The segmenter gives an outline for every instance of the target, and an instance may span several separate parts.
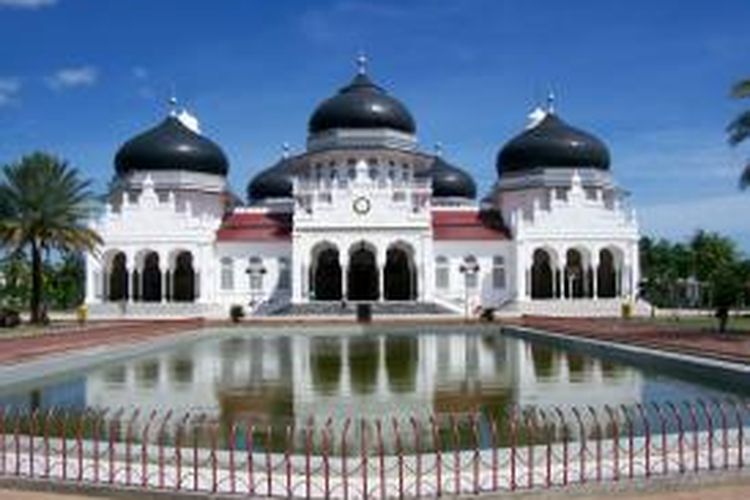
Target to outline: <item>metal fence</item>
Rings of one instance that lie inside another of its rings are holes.
[[[143,414],[138,410],[89,409],[81,412],[0,410],[0,475],[157,490],[213,492],[243,495],[351,499],[421,497],[565,486],[572,483],[616,481],[635,478],[743,467],[749,456],[746,440],[747,404],[735,400],[697,401],[627,406],[519,408],[497,415],[475,412],[421,418],[306,420],[300,425],[275,423],[261,420],[225,421],[201,415],[176,415],[171,412]]]

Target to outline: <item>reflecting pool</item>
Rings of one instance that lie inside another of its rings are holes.
[[[330,334],[312,335],[296,331],[260,330],[256,327],[251,330],[230,329],[207,331],[201,337],[135,357],[88,368],[46,379],[0,389],[0,405],[29,409],[103,407],[139,407],[144,415],[154,410],[172,409],[177,413],[202,414],[225,422],[251,420],[258,423],[293,423],[301,427],[311,417],[318,422],[377,417],[385,420],[415,417],[425,422],[432,416],[478,412],[488,415],[507,414],[511,407],[595,406],[674,401],[699,398],[708,400],[743,395],[740,391],[708,385],[706,381],[561,349],[503,334],[499,328],[470,329],[462,332],[443,328],[408,334],[376,329],[361,334],[340,330]]]

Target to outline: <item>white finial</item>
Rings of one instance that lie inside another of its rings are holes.
[[[289,158],[290,154],[290,144],[287,142],[283,142],[282,145],[282,158],[286,159]]]
[[[438,141],[437,143],[436,141],[434,148],[436,157],[442,157],[443,153],[443,146],[442,142]]]
[[[356,60],[358,74],[365,75],[367,71],[367,64],[368,60],[364,51],[360,51],[358,56]]]
[[[178,101],[174,94],[174,92],[169,99],[168,101],[169,111],[169,115],[172,116],[176,116],[178,112],[177,109]]]
[[[546,103],[546,108],[547,113],[552,114],[555,112],[555,100],[556,98],[554,93],[551,89],[548,93]]]

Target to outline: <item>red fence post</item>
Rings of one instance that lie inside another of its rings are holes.
[[[678,463],[679,471],[681,474],[685,472],[684,452],[684,427],[682,417],[679,411],[675,405],[671,402],[667,402],[667,405],[672,413],[674,417],[678,427]]]
[[[395,438],[396,451],[398,463],[398,495],[400,499],[404,499],[404,470],[403,451],[398,421],[394,416],[392,419],[392,425]]]
[[[192,448],[193,482],[193,491],[199,491],[199,446],[200,432],[205,420],[205,415],[201,414],[193,424],[192,435]]]
[[[66,434],[67,420],[68,416],[67,411],[62,411],[58,416],[58,429],[59,439],[61,444],[62,462],[62,479],[67,481],[67,438]]]
[[[140,409],[136,409],[129,420],[126,429],[126,465],[125,463],[126,471],[126,485],[131,486],[132,452],[133,426],[138,417],[140,413]]]
[[[497,422],[495,416],[487,415],[490,420],[490,432],[492,451],[491,449],[492,456],[491,461],[492,459],[492,491],[497,491],[499,486],[498,454],[499,445],[497,431]]]
[[[534,458],[534,452],[535,438],[538,431],[535,411],[532,407],[526,414],[526,426],[529,431],[527,438],[527,486],[529,489],[533,488],[534,480],[534,471],[535,467]]]
[[[744,453],[743,449],[744,441],[744,427],[741,408],[741,403],[737,400],[733,401],[733,405],[735,412],[735,418],[737,423],[738,435],[738,451],[737,462],[738,468],[743,468],[744,464]]]
[[[351,423],[351,419],[347,418],[344,424],[341,439],[341,464],[342,470],[343,492],[343,496],[344,500],[348,500],[348,485],[349,487],[347,464],[347,436]]]
[[[186,413],[178,425],[176,430],[175,445],[175,489],[180,492],[182,488],[182,442],[187,424],[190,418],[190,414]]]
[[[212,477],[211,486],[212,493],[216,493],[218,486],[218,459],[217,455],[218,427],[218,422],[212,421],[207,423],[210,439],[210,451],[211,473]]]
[[[250,496],[255,496],[254,464],[254,458],[253,454],[254,448],[254,441],[255,427],[249,420],[246,424],[246,443],[247,477],[247,491]]]
[[[81,412],[78,417],[76,432],[77,463],[78,465],[77,477],[77,481],[80,482],[83,480],[83,440],[84,424],[84,420],[86,416],[86,412]]]
[[[480,484],[479,471],[481,458],[480,455],[480,448],[478,426],[479,410],[475,410],[474,413],[470,414],[470,422],[473,440],[474,441],[473,470],[473,478],[474,494],[479,494],[480,488]]]
[[[307,499],[310,499],[311,495],[311,465],[312,443],[313,436],[312,432],[313,422],[313,417],[308,417],[307,426],[305,430],[305,494]]]
[[[515,491],[517,487],[516,472],[517,430],[517,409],[515,405],[510,409],[509,429],[510,453],[509,466],[510,470],[509,472],[510,482],[509,486],[511,491]]]
[[[20,447],[20,438],[21,414],[22,414],[20,409],[16,409],[15,414],[14,437],[15,463],[15,475],[18,476],[20,475],[21,454]]]
[[[568,482],[569,465],[568,462],[568,441],[569,437],[568,432],[568,426],[566,420],[562,411],[559,407],[555,406],[554,409],[559,419],[562,426],[563,452],[563,486],[567,486]]]
[[[714,399],[712,403],[719,412],[721,421],[722,433],[722,444],[723,466],[724,469],[728,469],[729,465],[728,446],[728,420],[724,405],[721,401]]]
[[[293,444],[294,428],[293,424],[286,426],[286,445],[284,453],[286,483],[286,489],[288,498],[292,498],[292,468],[291,457]]]
[[[609,405],[605,405],[604,407],[609,417],[609,421],[612,432],[613,462],[613,481],[618,481],[620,472],[619,467],[619,428],[617,419],[613,410]]]
[[[332,432],[331,428],[332,422],[330,416],[325,425],[321,430],[322,442],[322,455],[324,475],[324,497],[326,500],[330,498],[330,462],[329,464],[332,439]]]
[[[628,438],[628,475],[629,479],[633,479],[634,475],[634,427],[633,422],[628,409],[625,405],[621,405],[621,410],[625,420],[627,426]]]
[[[418,500],[421,496],[422,467],[421,454],[420,431],[419,422],[412,416],[410,419],[414,435],[414,450],[416,463],[415,464],[415,495]]]
[[[586,465],[587,441],[586,430],[580,413],[577,407],[573,406],[571,410],[577,422],[579,431],[579,482],[583,485],[586,481]]]
[[[34,438],[36,431],[36,423],[38,414],[38,410],[34,409],[31,413],[30,417],[28,443],[29,441],[29,476],[33,478],[34,476]]]
[[[228,468],[229,466],[229,471],[230,493],[235,494],[236,492],[236,480],[235,457],[235,453],[237,433],[237,423],[233,421],[230,423],[228,441],[229,461]]]
[[[148,451],[149,433],[151,425],[157,414],[156,410],[153,410],[150,415],[142,432],[141,445],[141,484],[144,488],[148,486]]]
[[[270,424],[267,425],[266,440],[266,455],[267,489],[267,496],[270,497],[273,495],[272,486],[272,476],[273,472],[271,452],[272,446],[272,428]]]
[[[592,406],[588,406],[589,413],[592,417],[594,424],[594,428],[596,439],[595,453],[596,475],[596,482],[602,482],[602,430],[597,412]]]
[[[364,419],[360,419],[361,444],[360,457],[362,480],[362,496],[365,500],[369,497],[368,484],[368,455],[366,433],[366,423]]]
[[[5,418],[6,414],[5,409],[6,408],[0,407],[0,474],[5,475],[6,473],[6,468],[7,464],[6,459],[6,451],[5,422]]]
[[[430,416],[430,420],[432,432],[434,453],[435,453],[436,481],[436,496],[438,497],[442,496],[442,466],[441,445],[439,423],[434,416]]]
[[[454,494],[460,494],[461,488],[461,483],[460,470],[461,466],[460,453],[460,438],[458,424],[454,414],[450,414],[450,422],[453,434],[454,454]]]
[[[109,409],[104,409],[103,411],[95,412],[95,416],[93,424],[93,453],[94,483],[98,485],[100,478],[100,469],[99,471],[100,453],[101,426],[105,421],[105,416]],[[48,452],[48,445],[47,450]]]
[[[714,470],[713,444],[714,438],[714,427],[713,418],[704,400],[699,398],[697,401],[698,406],[700,406],[706,419],[708,435],[707,437],[708,457],[709,470]]]
[[[647,478],[651,476],[651,431],[650,424],[647,417],[646,412],[642,404],[638,403],[637,402],[636,407],[642,423],[642,427],[645,435],[645,475]]]
[[[544,435],[545,435],[546,455],[546,463],[545,486],[546,488],[550,488],[552,483],[552,444],[551,442],[553,430],[545,412],[541,409],[539,409],[539,414],[543,423]]]
[[[667,476],[668,472],[668,459],[667,426],[667,421],[663,413],[661,408],[657,402],[653,402],[652,404],[659,419],[660,423],[661,446],[662,452],[662,474]]]
[[[164,453],[166,434],[166,427],[168,422],[172,415],[172,411],[170,409],[160,424],[158,440],[159,444],[158,453],[158,487],[163,490],[165,486],[165,460]]]
[[[686,401],[684,404],[687,407],[693,428],[693,448],[694,466],[694,470],[696,473],[699,469],[699,429],[695,409],[691,402]]]
[[[376,419],[376,425],[377,447],[378,454],[379,460],[378,464],[379,466],[379,474],[380,490],[381,500],[384,500],[386,497],[386,493],[384,457],[384,447],[382,433],[382,427],[380,419]]]

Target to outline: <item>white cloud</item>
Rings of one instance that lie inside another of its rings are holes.
[[[99,74],[97,69],[92,66],[81,66],[79,67],[72,67],[59,70],[51,76],[47,78],[47,82],[50,87],[54,89],[59,90],[70,88],[92,86],[97,82]]]
[[[132,74],[135,79],[141,80],[145,80],[149,78],[149,73],[147,69],[143,67],[139,66],[137,66],[132,68]]]
[[[57,0],[0,0],[0,8],[5,7],[14,8],[36,9],[51,6],[57,3]]]
[[[16,102],[16,97],[21,88],[21,83],[20,79],[13,77],[8,77],[4,78],[0,78],[0,108]]]

